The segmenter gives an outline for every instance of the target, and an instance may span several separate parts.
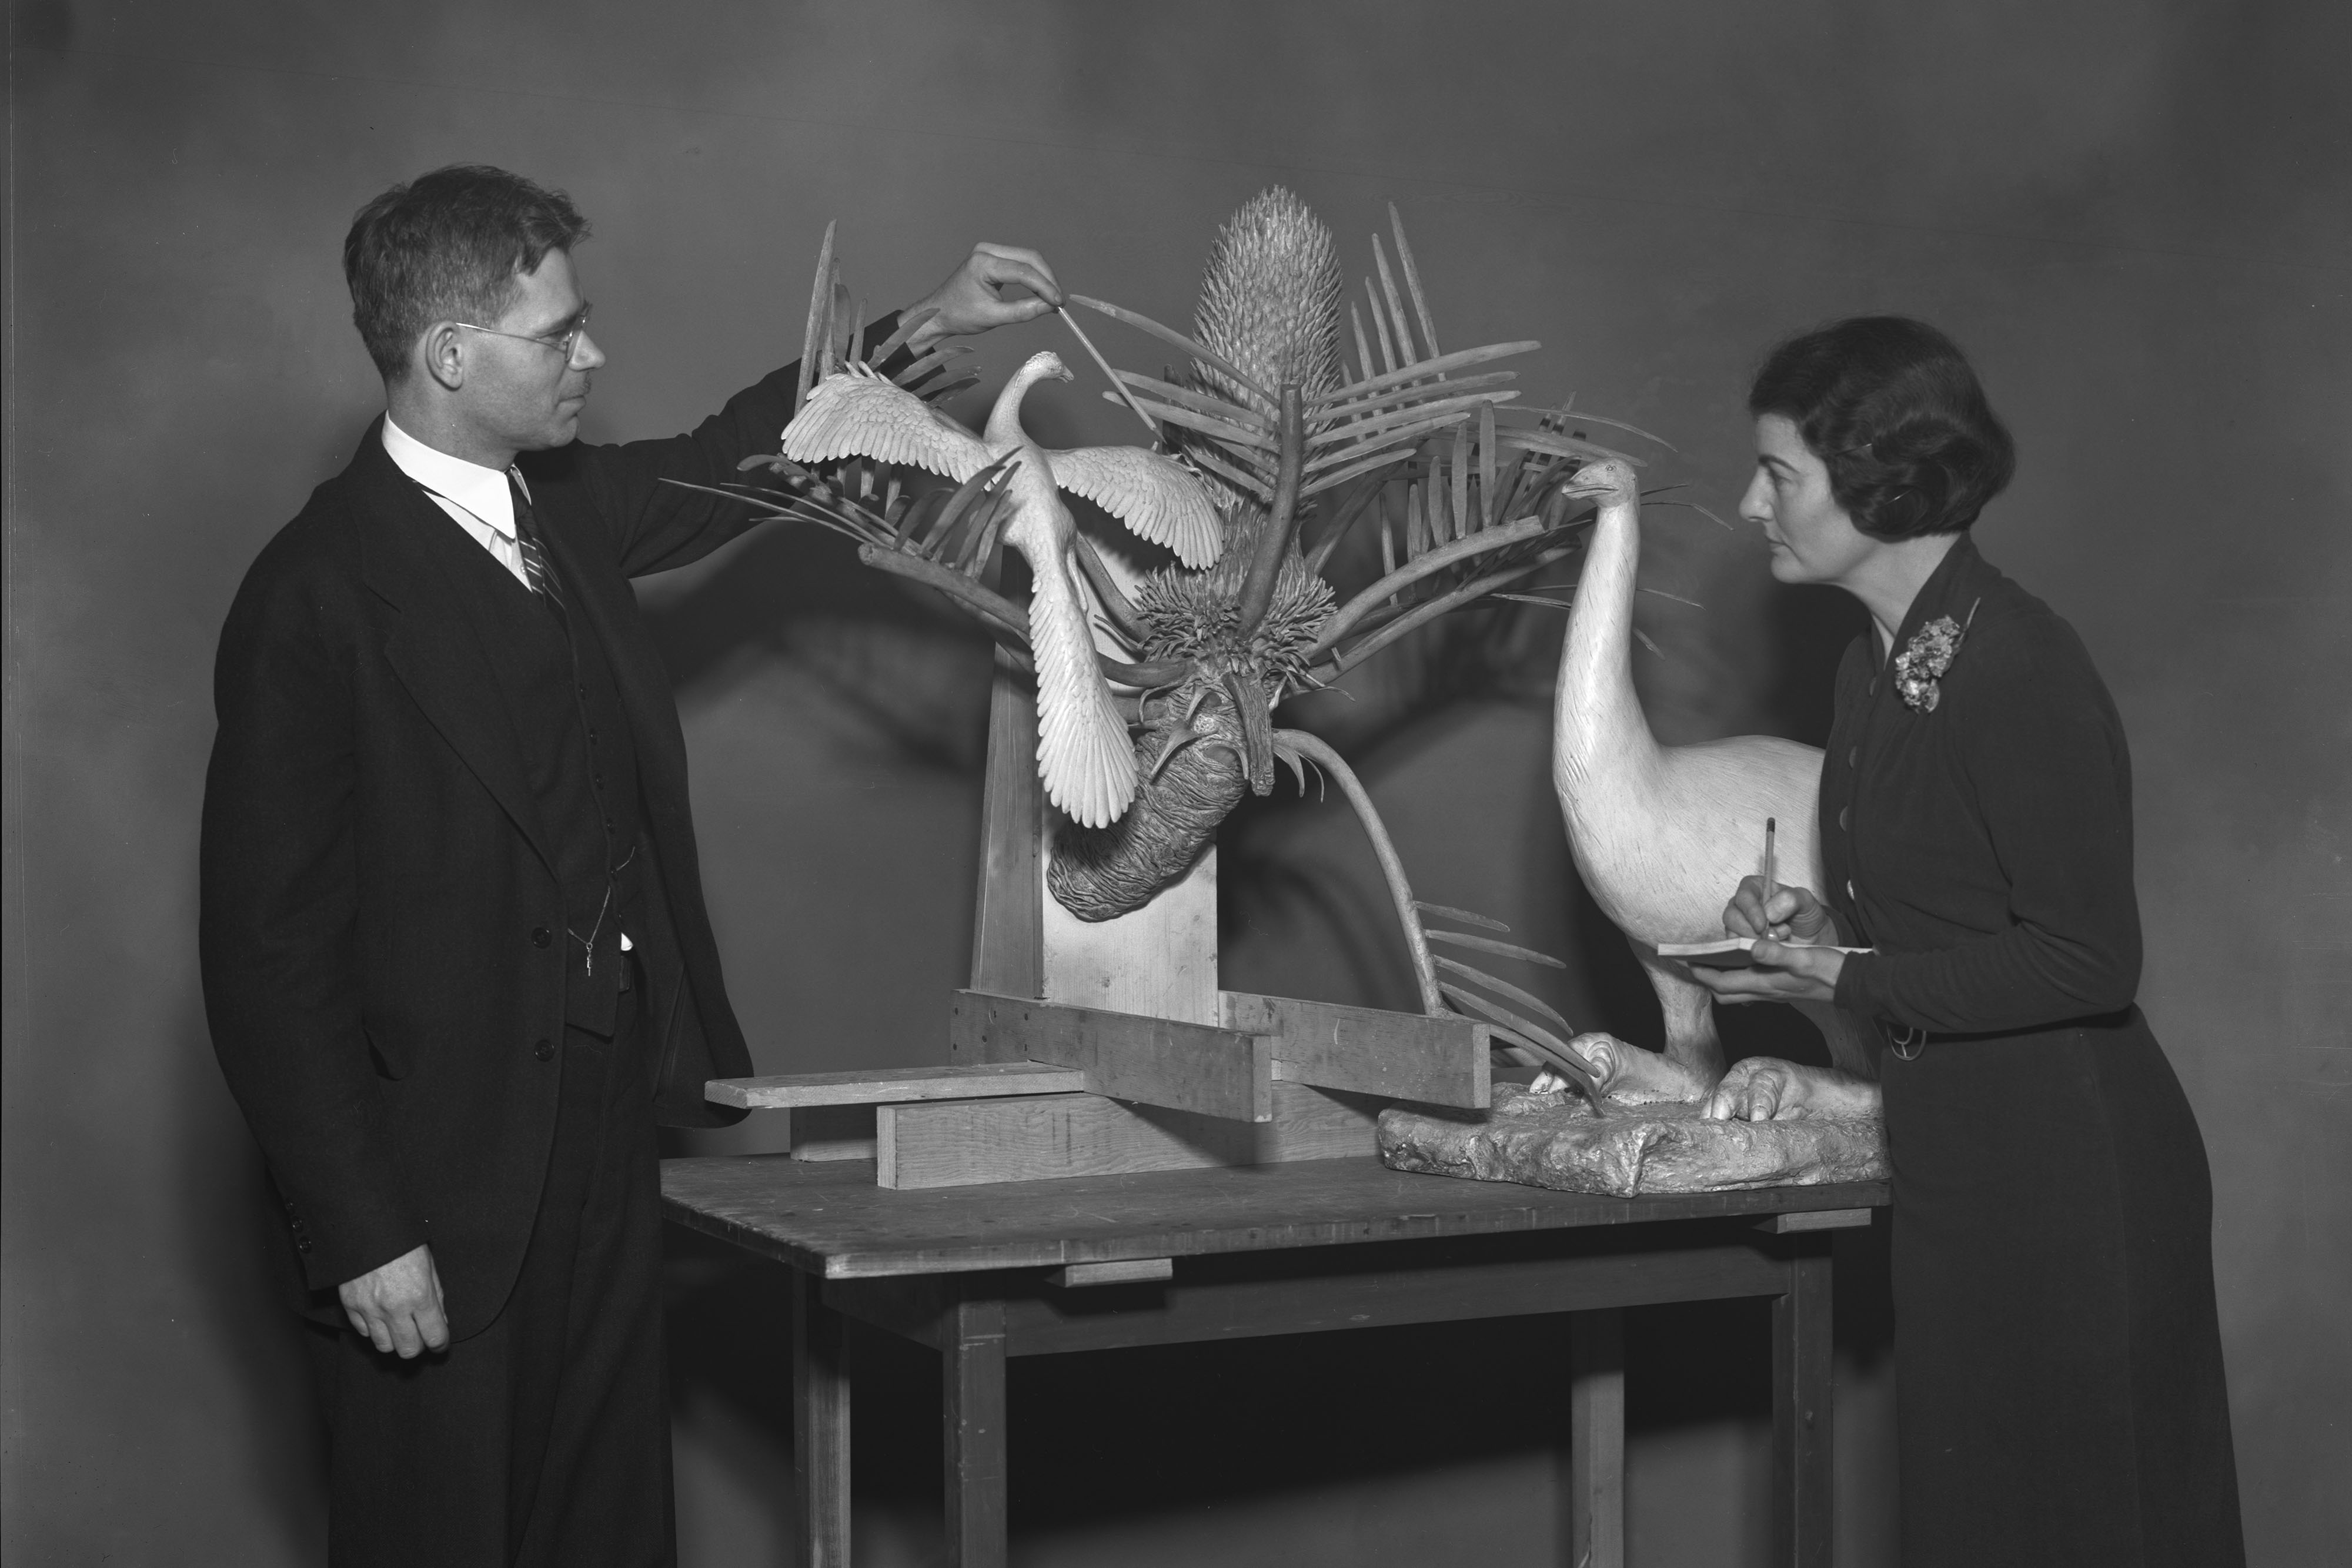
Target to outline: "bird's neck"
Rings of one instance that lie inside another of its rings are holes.
[[[1011,378],[1002,391],[991,413],[985,428],[984,438],[991,448],[1000,452],[1009,446],[1025,443],[1027,438],[1020,419],[1021,405],[1028,389],[1047,373],[1048,367],[1027,363]]]
[[[1633,603],[1640,549],[1639,501],[1630,499],[1603,506],[1597,517],[1574,600],[1564,646],[1556,696],[1555,750],[1558,762],[1604,756],[1628,761],[1656,747],[1633,688],[1631,661]]]

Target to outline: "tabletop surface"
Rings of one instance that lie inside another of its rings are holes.
[[[1885,1182],[1620,1198],[1394,1171],[1368,1157],[900,1191],[876,1186],[872,1161],[803,1161],[773,1154],[664,1161],[664,1207],[669,1219],[809,1272],[838,1279],[1042,1267],[1089,1262],[1877,1207],[1889,1201]]]

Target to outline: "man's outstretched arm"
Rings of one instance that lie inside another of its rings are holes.
[[[688,435],[592,448],[557,456],[557,472],[591,490],[593,511],[616,529],[611,545],[625,575],[637,576],[686,565],[739,536],[761,518],[747,507],[663,481],[716,486],[740,479],[739,465],[745,457],[778,450],[800,371],[794,361],[735,396]],[[1034,319],[1057,308],[1065,298],[1045,260],[1034,250],[982,243],[930,294],[869,327],[866,342],[879,342],[903,320],[927,311],[934,313],[909,335],[908,349],[919,351],[947,337],[973,334]]]

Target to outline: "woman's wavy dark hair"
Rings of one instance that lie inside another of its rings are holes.
[[[534,272],[551,249],[572,250],[589,233],[589,225],[566,196],[509,172],[484,165],[451,165],[394,186],[366,204],[356,216],[344,243],[344,267],[354,307],[354,320],[374,363],[389,382],[405,375],[410,348],[426,329],[441,319],[495,323],[513,301],[520,275]]]
[[[1790,339],[1773,350],[1755,379],[1748,402],[1752,417],[1776,413],[1790,420],[1828,471],[1832,495],[1859,529],[1879,538],[1898,539],[1965,530],[2009,482],[2014,470],[2013,439],[1990,407],[1970,365],[1949,338],[1923,322],[1900,316],[1851,318]]]

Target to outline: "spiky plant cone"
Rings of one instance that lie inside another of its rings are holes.
[[[1195,321],[1196,337],[1269,391],[1295,382],[1310,399],[1339,385],[1341,274],[1332,234],[1304,203],[1282,186],[1275,186],[1252,198],[1221,227],[1205,271]],[[1202,388],[1273,417],[1276,407],[1209,366],[1195,367]]]

